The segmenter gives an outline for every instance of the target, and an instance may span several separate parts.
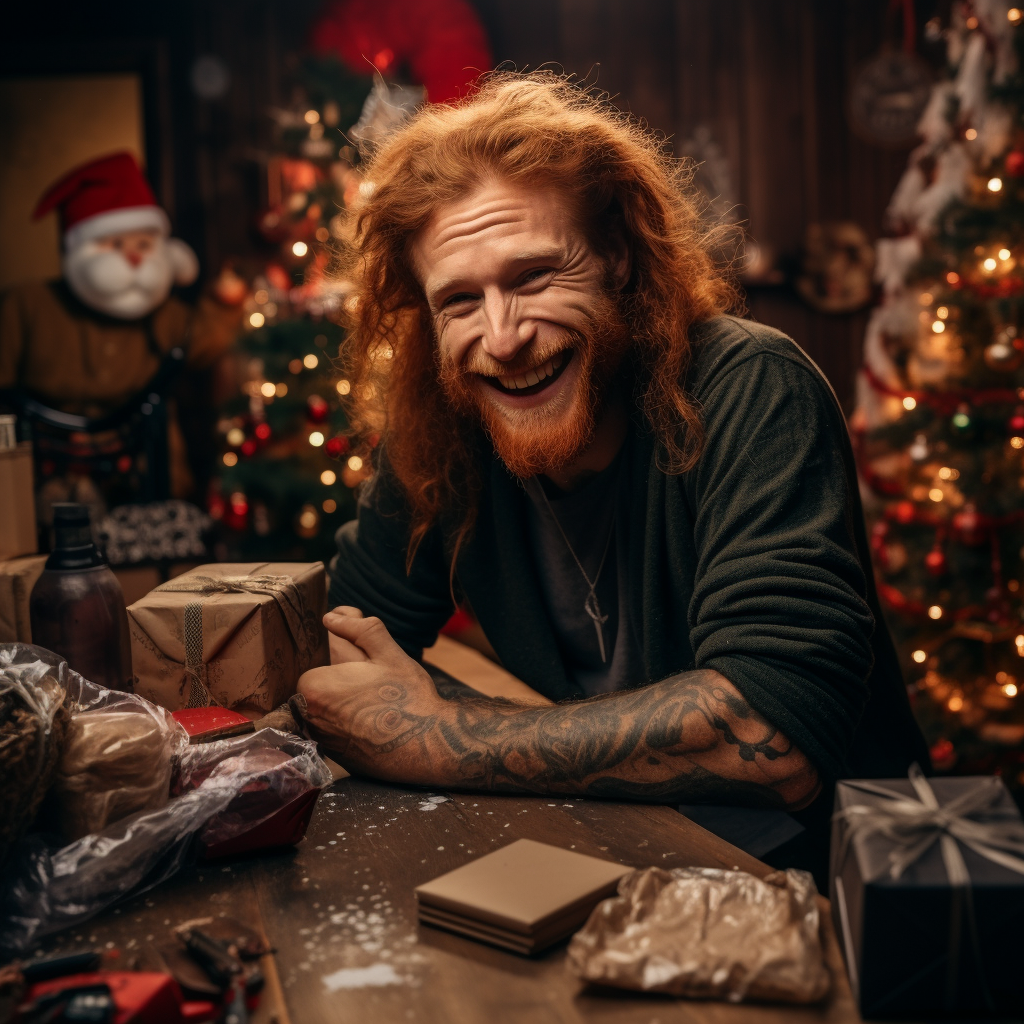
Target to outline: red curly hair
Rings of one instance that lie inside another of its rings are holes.
[[[561,76],[542,71],[530,74],[496,73],[487,77],[474,95],[456,106],[427,106],[389,140],[366,167],[367,197],[357,216],[352,237],[339,251],[341,270],[357,282],[344,356],[345,370],[353,380],[353,420],[372,424],[374,411],[382,409],[386,456],[412,510],[408,565],[425,533],[442,518],[453,526],[456,552],[472,527],[480,484],[482,430],[451,406],[439,382],[439,370],[432,319],[409,259],[410,242],[439,207],[463,197],[489,177],[560,190],[575,206],[597,253],[614,232],[625,238],[631,251],[632,277],[621,294],[622,314],[632,334],[632,362],[637,367],[636,400],[660,443],[662,469],[681,474],[696,463],[703,441],[701,417],[681,386],[690,359],[690,326],[735,306],[736,288],[712,259],[713,234],[704,225],[689,186],[692,170],[666,153],[663,142],[601,98]]]

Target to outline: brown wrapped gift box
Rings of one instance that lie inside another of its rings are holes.
[[[29,613],[29,601],[32,589],[43,570],[47,555],[34,555],[0,562],[0,642],[20,642],[31,643],[31,633]]]
[[[295,690],[298,677],[309,668],[329,663],[327,634],[321,620],[327,608],[324,564],[318,563],[226,563],[201,566],[162,585],[128,608],[136,693],[171,710],[215,704],[251,713],[266,713],[284,702]]]

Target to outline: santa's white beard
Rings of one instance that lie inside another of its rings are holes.
[[[166,240],[160,239],[153,250],[137,267],[133,267],[122,254],[113,250],[99,248],[95,242],[86,242],[63,257],[63,274],[70,288],[81,301],[100,312],[122,319],[137,319],[153,311],[167,299],[175,280],[175,265]]]

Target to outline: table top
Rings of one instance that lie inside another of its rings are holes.
[[[121,949],[124,965],[147,966],[150,946],[166,940],[173,926],[202,915],[229,915],[264,930],[277,953],[264,964],[269,986],[255,1022],[283,1024],[422,1022],[428,1024],[598,1022],[611,1024],[858,1022],[825,901],[821,899],[826,955],[835,985],[825,1003],[810,1007],[726,1004],[590,990],[565,970],[565,942],[537,957],[525,958],[417,922],[413,887],[517,839],[529,838],[630,865],[741,867],[763,877],[770,869],[667,807],[557,798],[430,792],[348,777],[338,780],[322,794],[306,837],[296,850],[192,867],[157,888],[45,943],[45,952],[86,948]]]

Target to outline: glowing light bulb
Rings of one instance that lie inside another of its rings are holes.
[[[927,615],[934,620],[940,619],[942,617],[943,611],[941,607],[937,605],[931,605],[928,609]]]
[[[315,369],[318,364],[318,357],[312,353],[308,353],[303,359],[303,365],[308,369]]]
[[[283,382],[277,384],[275,388],[275,396],[279,398],[287,396],[288,390],[288,386]]]
[[[936,309],[936,315],[940,320],[944,320],[948,318],[949,314],[948,308],[944,306],[941,306]]]
[[[911,411],[916,408],[917,403],[915,399],[910,396],[906,396],[902,401],[903,406],[907,411]]]
[[[929,498],[934,502],[941,502],[944,497],[943,491],[939,488],[931,488],[928,493]]]
[[[337,507],[337,503],[332,499],[326,499],[322,504],[322,508],[325,513],[330,514],[336,511]]]
[[[1024,16],[1024,12],[1017,8],[1010,8],[1007,12],[1007,19],[1011,24],[1015,25],[1019,24]]]
[[[1011,254],[1010,250],[1006,248],[1001,248],[998,253],[998,258],[1003,261],[1010,259]]]
[[[233,427],[227,432],[226,439],[228,444],[234,446],[239,446],[244,442],[245,438],[244,431],[237,427]]]
[[[1002,180],[997,177],[992,177],[987,183],[988,190],[994,193],[997,193],[1002,190],[1003,184]]]
[[[337,381],[336,388],[338,394],[343,396],[349,394],[351,390],[351,383],[345,379]]]
[[[939,478],[943,480],[948,480],[952,478],[952,470],[948,467],[941,467],[938,472]]]
[[[989,257],[984,260],[982,264],[983,269],[988,272],[991,272],[995,270],[997,266],[997,261],[993,258]]]
[[[977,138],[978,132],[973,128],[968,128],[965,132],[965,139],[969,141],[973,141]]]
[[[1018,692],[1018,688],[1015,683],[1009,682],[1002,687],[1003,693],[1008,697],[1015,697]]]
[[[309,443],[315,447],[319,447],[323,445],[325,439],[323,434],[319,431],[313,431],[309,436]]]
[[[276,394],[276,385],[271,382],[266,382],[261,385],[260,390],[261,394],[266,398],[273,398]]]
[[[922,306],[929,306],[933,301],[934,296],[930,293],[926,292],[919,295],[919,301]]]
[[[915,662],[919,664],[924,663],[927,657],[925,650],[916,650],[912,653],[912,657]]]
[[[249,323],[251,327],[257,329],[263,326],[265,322],[265,318],[263,313],[257,311],[252,313],[249,317]]]
[[[320,479],[323,484],[329,486],[333,485],[336,481],[336,475],[334,471],[329,469],[322,472],[320,476]]]
[[[1024,437],[1015,436],[1010,439],[1010,443],[1011,447],[1015,449],[1019,449],[1024,448]]]
[[[300,240],[292,244],[291,251],[297,257],[304,257],[308,251],[308,247],[306,243]]]
[[[959,283],[960,279],[959,274],[951,271],[946,274],[946,279],[947,283],[954,286]]]
[[[946,328],[944,323],[940,320],[935,320],[932,324],[932,331],[937,334],[940,334],[944,332]]]
[[[319,112],[314,109],[310,109],[305,112],[304,117],[305,122],[310,125],[318,123],[320,120]]]
[[[363,467],[363,459],[355,454],[348,459],[347,464],[349,469],[355,472],[360,471]]]
[[[950,711],[955,712],[959,712],[963,706],[963,699],[957,695],[953,695],[949,700],[947,705]]]
[[[224,465],[231,467],[235,466],[238,461],[238,457],[236,453],[232,452],[226,452],[222,458]]]

